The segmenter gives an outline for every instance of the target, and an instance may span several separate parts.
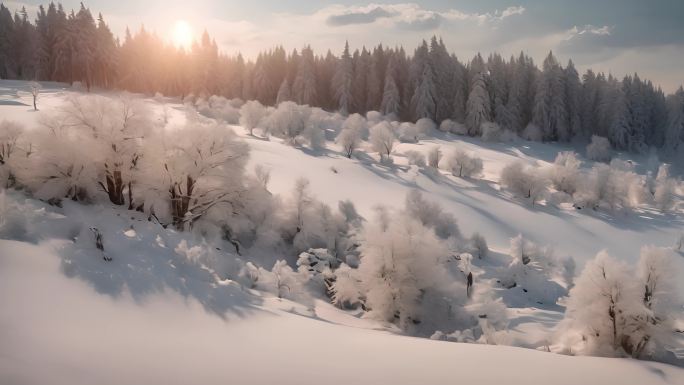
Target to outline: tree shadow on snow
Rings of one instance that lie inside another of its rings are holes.
[[[257,311],[264,311],[258,307],[262,301],[235,281],[223,280],[204,263],[212,259],[216,264],[225,266],[235,262],[235,256],[221,249],[194,240],[190,234],[166,230],[156,223],[148,221],[144,214],[121,210],[113,211],[111,207],[102,207],[98,209],[100,215],[87,215],[81,210],[75,210],[67,205],[65,210],[70,212],[67,216],[78,220],[80,227],[79,235],[73,242],[60,250],[61,268],[65,275],[85,280],[99,293],[116,298],[127,292],[138,302],[144,302],[147,297],[154,294],[175,293],[187,299],[199,302],[207,312],[226,318],[231,315],[245,317]],[[95,232],[90,228],[96,228],[101,232],[104,251],[97,249],[95,241]]]

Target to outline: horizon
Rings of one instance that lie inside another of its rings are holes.
[[[409,55],[423,41],[434,35],[442,38],[449,52],[467,62],[479,52],[485,57],[496,52],[505,58],[524,52],[539,65],[551,50],[564,66],[571,59],[581,74],[588,69],[613,75],[619,79],[637,73],[670,94],[684,84],[684,75],[679,65],[684,59],[684,27],[676,22],[676,16],[684,12],[684,2],[659,0],[660,8],[645,11],[639,2],[618,2],[621,7],[610,7],[615,1],[602,2],[591,16],[578,11],[587,3],[583,0],[572,5],[548,4],[534,0],[516,2],[497,0],[477,3],[433,1],[406,3],[381,1],[358,5],[348,1],[327,1],[313,5],[298,1],[286,4],[269,1],[257,1],[240,8],[234,2],[198,1],[188,11],[181,1],[164,2],[164,8],[157,7],[158,0],[136,5],[126,0],[115,4],[96,0],[83,3],[95,16],[101,13],[115,36],[121,40],[127,27],[134,33],[143,26],[169,44],[175,43],[178,23],[185,23],[186,39],[199,40],[205,29],[216,41],[220,52],[229,56],[240,54],[246,59],[254,61],[258,54],[281,45],[288,53],[309,46],[319,55],[329,51],[338,56],[348,40],[351,49],[371,48],[381,44],[386,47],[403,46]],[[50,4],[44,0],[2,1],[14,13],[26,6],[30,21],[34,21],[39,5]],[[80,1],[60,1],[66,11],[80,8]],[[469,39],[459,38],[466,33]]]

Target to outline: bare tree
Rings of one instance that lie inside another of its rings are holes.
[[[33,98],[33,102],[34,110],[37,111],[37,101],[41,89],[41,85],[37,82],[31,82],[30,84],[29,82],[30,91]]]

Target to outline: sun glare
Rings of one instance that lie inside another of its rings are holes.
[[[186,49],[190,47],[193,41],[193,32],[191,27],[189,23],[183,20],[178,20],[175,24],[173,30],[173,43],[177,46],[182,47]]]

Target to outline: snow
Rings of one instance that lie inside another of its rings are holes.
[[[657,384],[678,383],[684,376],[684,369],[662,364],[634,360],[565,356],[511,347],[453,343],[400,336],[384,331],[372,330],[376,325],[346,315],[326,304],[317,304],[315,314],[297,304],[272,298],[236,296],[234,306],[219,315],[208,312],[193,296],[184,296],[169,288],[135,300],[128,291],[112,297],[97,293],[84,281],[67,278],[53,250],[60,246],[48,242],[38,245],[2,240],[0,244],[0,320],[0,338],[3,342],[0,352],[0,384],[49,383],[54,385],[143,383],[148,384],[212,384],[227,383],[250,384],[311,384],[323,381],[328,384],[442,384],[458,382],[485,384],[529,384],[538,383],[577,384],[588,383]]]
[[[102,384],[115,383],[179,384],[186,383],[295,384],[325,382],[329,384],[440,384],[458,381],[487,384],[584,383],[654,384],[683,382],[684,368],[634,360],[563,356],[535,350],[545,346],[563,315],[563,307],[520,300],[519,288],[500,292],[509,307],[509,330],[501,336],[503,343],[531,349],[446,342],[403,336],[399,330],[339,309],[319,300],[303,305],[247,288],[206,267],[210,264],[234,273],[230,244],[215,251],[192,234],[163,229],[144,215],[99,204],[85,207],[68,201],[61,210],[8,191],[11,227],[0,236],[0,269],[0,383]],[[408,192],[416,189],[454,215],[464,236],[483,233],[493,255],[479,266],[496,266],[508,251],[510,239],[520,234],[539,245],[552,247],[557,257],[573,256],[578,270],[604,248],[614,257],[634,264],[643,245],[673,246],[684,230],[684,213],[681,206],[671,214],[648,208],[612,213],[545,204],[532,206],[499,187],[501,169],[518,160],[530,165],[550,166],[559,151],[585,151],[565,145],[528,142],[492,143],[433,130],[419,143],[397,143],[391,164],[381,164],[378,156],[365,141],[350,160],[342,147],[328,141],[324,150],[292,147],[280,139],[251,136],[242,126],[233,129],[250,147],[249,171],[260,165],[270,169],[269,191],[288,196],[299,177],[309,178],[312,195],[334,207],[341,200],[352,200],[360,214],[369,219],[377,205],[402,208]],[[57,109],[71,91],[64,84],[44,83],[35,113],[26,82],[4,81],[0,81],[0,119],[15,120],[34,130],[42,113]],[[437,145],[443,153],[442,168],[456,150],[475,155],[484,161],[481,178],[456,178],[448,172],[410,166],[407,155],[412,151],[426,154]],[[171,129],[185,122],[187,110],[178,100],[157,97],[143,99]],[[113,261],[105,262],[93,244],[91,226],[103,232],[105,253]],[[635,162],[637,172],[653,171],[646,156],[615,155]],[[492,279],[481,269],[473,269],[477,281]],[[684,272],[684,258],[677,259],[678,277]],[[585,171],[595,163],[580,157]],[[672,341],[681,353],[684,340]]]

